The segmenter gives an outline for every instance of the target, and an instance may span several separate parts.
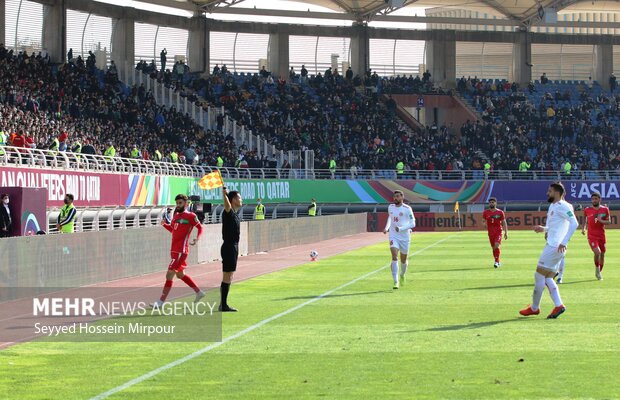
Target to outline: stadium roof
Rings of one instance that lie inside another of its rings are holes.
[[[552,8],[558,11],[582,3],[588,3],[587,9],[618,10],[618,0],[600,1],[586,0],[404,0],[396,1],[405,5],[401,7],[391,7],[392,2],[385,0],[284,0],[318,6],[331,10],[339,15],[343,19],[349,19],[357,21],[369,21],[407,7],[424,8],[431,8],[440,7],[444,8],[486,10],[493,14],[501,14],[507,19],[526,23],[538,15],[538,10],[541,6],[545,8]],[[138,0],[143,2],[180,8],[187,10],[210,12],[223,12],[222,8],[226,8],[226,12],[234,13],[236,6],[245,0]],[[269,9],[269,2],[265,1],[265,9]]]

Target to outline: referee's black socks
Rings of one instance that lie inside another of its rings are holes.
[[[221,305],[222,307],[226,307],[228,306],[227,302],[227,299],[231,283],[221,282],[220,293],[221,291]]]

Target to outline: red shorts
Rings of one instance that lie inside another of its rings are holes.
[[[502,234],[501,232],[499,233],[489,233],[489,241],[491,246],[494,247],[496,243],[501,244],[502,242]]]
[[[606,243],[606,239],[603,237],[588,237],[588,242],[590,246],[593,251],[598,248],[602,253],[606,253],[606,246],[605,248]]]
[[[171,252],[171,261],[169,265],[168,270],[173,270],[177,272],[180,272],[184,270],[187,266],[186,261],[188,254],[184,253],[176,252]]]

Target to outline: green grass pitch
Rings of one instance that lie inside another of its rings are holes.
[[[392,290],[387,243],[383,243],[233,285],[230,302],[242,312],[224,316],[224,337],[230,336],[267,318],[287,310],[382,267],[386,268],[264,325],[192,359],[112,395],[110,399],[369,399],[388,398],[411,399],[585,398],[620,399],[620,262],[620,231],[608,231],[608,254],[603,282],[595,281],[591,250],[578,232],[569,245],[564,282],[559,288],[568,311],[555,321],[544,319],[552,307],[547,291],[544,295],[541,316],[520,318],[517,311],[530,303],[536,261],[544,244],[542,236],[529,231],[511,232],[502,252],[502,268],[494,271],[492,255],[485,232],[414,234],[410,267],[407,284],[398,291]],[[207,343],[42,343],[30,342],[0,351],[0,399],[88,399],[203,348]]]

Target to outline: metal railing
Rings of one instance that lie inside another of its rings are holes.
[[[254,135],[251,130],[240,124],[225,114],[224,107],[199,106],[180,94],[180,92],[170,88],[138,70],[132,64],[126,63],[117,67],[119,80],[128,86],[141,85],[152,92],[157,104],[170,108],[174,107],[177,111],[189,116],[200,126],[206,130],[215,130],[217,126],[217,119],[220,114],[224,114],[224,122],[221,128],[223,134],[232,136],[238,146],[245,145],[248,150],[256,151],[259,157],[265,156],[275,158],[282,163],[284,159],[284,153],[259,135]]]
[[[0,146],[0,165],[17,167],[40,168],[50,168],[62,170],[76,170],[98,172],[195,177],[199,178],[210,172],[219,169],[224,177],[230,179],[308,179],[371,180],[382,179],[405,180],[547,180],[620,180],[620,170],[600,171],[596,170],[574,171],[570,174],[557,171],[538,171],[532,170],[525,172],[505,170],[490,171],[486,173],[482,170],[441,171],[411,170],[399,174],[396,170],[364,170],[338,169],[334,171],[323,169],[240,168],[195,165],[147,160],[80,154],[76,153]]]

